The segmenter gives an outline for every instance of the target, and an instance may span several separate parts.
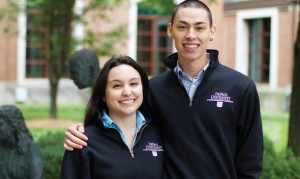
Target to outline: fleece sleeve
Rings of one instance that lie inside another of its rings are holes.
[[[235,163],[237,174],[239,179],[254,178],[259,178],[261,174],[262,170],[263,148],[263,137],[261,116],[260,109],[259,99],[256,87],[253,81],[249,86],[245,92],[242,104],[238,121],[237,140],[237,149],[235,157]]]
[[[89,162],[87,158],[83,156],[82,152],[83,152],[84,149],[77,149],[73,151],[65,151],[65,153],[63,159],[61,170],[61,179],[89,179],[91,178]]]

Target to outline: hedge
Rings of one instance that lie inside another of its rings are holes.
[[[261,179],[300,179],[300,157],[295,157],[291,151],[292,150],[284,150],[280,152],[275,152],[273,144],[267,137],[264,137],[264,151],[263,170],[262,174]],[[59,179],[60,177],[61,165],[64,152],[63,143],[64,132],[58,131],[60,132],[50,132],[40,137],[37,142],[39,145],[41,150],[44,163],[44,173],[45,179]]]
[[[275,152],[273,144],[269,139],[265,137],[264,140],[264,146],[265,150],[264,151],[263,170],[262,174],[261,179],[300,179],[300,157],[295,157],[292,152],[291,150],[287,149],[281,151],[281,152],[277,153]]]
[[[41,150],[43,160],[44,172],[44,178],[47,179],[59,179],[60,177],[61,168],[62,160],[64,154],[63,141],[64,136],[64,132],[50,132],[45,135],[42,135],[37,141],[38,144]]]

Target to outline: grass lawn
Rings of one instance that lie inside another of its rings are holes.
[[[74,123],[80,122],[84,121],[83,120],[85,109],[85,105],[58,105],[57,108],[58,114],[58,119],[55,120],[74,120]],[[49,111],[50,107],[46,105],[28,105],[18,104],[17,107],[22,111],[25,121],[30,120],[34,120],[49,119]],[[44,126],[46,127],[39,128],[33,127],[35,128],[29,127],[30,132],[33,136],[34,140],[36,140],[40,137],[44,135],[46,135],[50,132],[62,132],[66,131],[66,127],[59,127],[55,128],[51,126]]]
[[[49,114],[50,108],[48,105],[28,105],[18,104],[17,106],[22,112],[25,119],[26,120],[43,119],[47,119],[49,118]],[[58,119],[68,119],[76,121],[82,121],[84,116],[85,109],[85,105],[58,105],[57,107],[57,111]]]
[[[262,109],[262,117],[263,129],[264,135],[273,141],[274,145],[276,151],[279,151],[285,148],[287,144],[288,128],[288,124],[289,114],[286,112],[275,111],[271,111],[266,109]],[[84,114],[85,110],[85,105],[58,105],[58,120],[63,120],[65,119],[74,120],[74,123],[83,121]],[[45,105],[46,106],[32,105],[17,105],[22,112],[25,119],[26,120],[49,119],[49,107]],[[67,128],[49,128],[29,128],[33,135],[35,139],[42,135],[44,135],[50,132],[61,131],[65,131]]]
[[[288,132],[288,127],[289,113],[285,112],[275,111],[266,110],[262,110],[262,119],[264,136],[266,136],[273,141],[274,145],[276,151],[279,151],[283,149],[287,146]]]

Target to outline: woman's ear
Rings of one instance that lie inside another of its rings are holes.
[[[172,24],[170,22],[168,25],[167,33],[170,38],[173,39],[172,34]]]

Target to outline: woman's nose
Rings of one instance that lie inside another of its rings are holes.
[[[125,85],[123,91],[123,95],[129,96],[131,93],[131,88],[129,86]]]

